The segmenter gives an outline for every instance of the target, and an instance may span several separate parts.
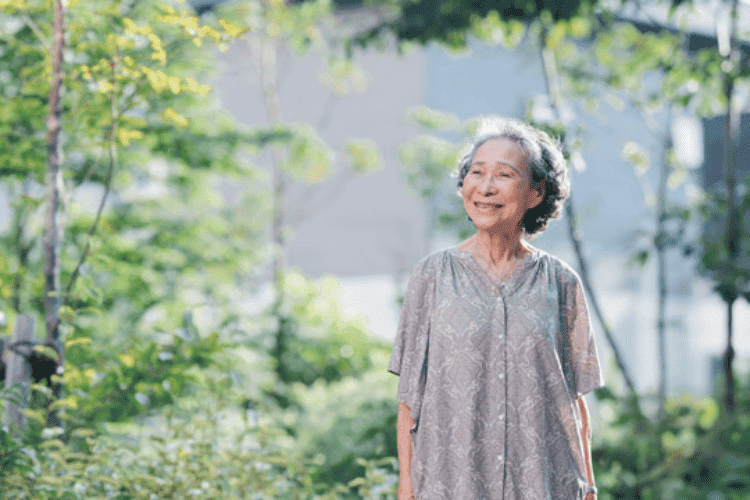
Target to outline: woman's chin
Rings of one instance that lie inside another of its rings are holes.
[[[476,218],[472,217],[474,224],[479,232],[515,233],[519,231],[519,224],[506,221],[488,220],[481,217]]]

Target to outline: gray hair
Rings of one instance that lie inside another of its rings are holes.
[[[462,156],[456,173],[458,191],[462,190],[464,179],[468,173],[477,150],[488,140],[506,138],[515,141],[527,157],[531,186],[540,190],[543,184],[545,196],[539,205],[527,211],[522,220],[522,226],[527,235],[541,233],[547,226],[550,220],[560,217],[563,205],[569,195],[570,187],[567,164],[559,142],[551,138],[546,132],[516,120],[494,116],[482,117],[478,131]]]

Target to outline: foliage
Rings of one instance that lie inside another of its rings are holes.
[[[743,182],[738,183],[737,193],[741,194],[737,197],[738,223],[735,229],[738,236],[736,245],[737,259],[731,259],[724,240],[728,205],[725,192],[711,192],[706,195],[700,207],[701,215],[707,222],[703,237],[699,243],[701,247],[701,270],[716,284],[714,289],[726,303],[731,303],[741,296],[750,302],[750,262],[748,258],[750,250],[750,177],[746,176]]]
[[[131,249],[129,254],[111,246],[98,255],[103,273],[91,275],[86,257],[105,246],[96,231],[99,220],[89,208],[97,202],[103,204],[111,186],[131,186],[130,200],[119,198],[114,215],[103,211],[105,234],[116,229],[153,227],[156,203],[136,208],[129,201],[142,201],[144,188],[162,188],[167,177],[176,177],[175,194],[183,195],[193,210],[208,201],[215,212],[218,204],[197,190],[212,177],[190,178],[190,169],[211,166],[226,177],[244,170],[236,155],[241,145],[255,137],[237,130],[225,117],[210,112],[218,102],[207,94],[211,88],[196,81],[206,75],[205,57],[198,57],[205,39],[224,44],[231,36],[242,35],[232,23],[217,23],[217,29],[201,24],[180,4],[159,6],[150,2],[80,2],[71,3],[68,17],[67,64],[63,108],[65,168],[64,181],[68,223],[63,235],[62,270],[63,283],[68,283],[64,298],[75,310],[101,306],[122,296],[119,291],[144,300],[138,304],[148,308],[148,292],[162,292],[147,276],[134,277],[130,285],[107,297],[99,277],[112,282],[112,262],[143,264]],[[13,229],[2,237],[3,252],[2,301],[7,300],[16,312],[40,311],[42,294],[40,236],[42,230],[41,183],[45,156],[43,107],[30,105],[34,95],[45,102],[47,87],[43,64],[34,64],[34,60],[45,61],[49,10],[46,2],[7,2],[2,5],[4,12],[0,69],[11,79],[5,89],[8,104],[17,111],[3,114],[1,126],[13,130],[26,130],[7,151],[33,151],[37,156],[2,155],[4,180],[13,196]],[[178,251],[158,252],[156,270],[165,271],[186,263]],[[180,237],[187,216],[182,214],[181,220],[172,219],[172,237]],[[196,64],[186,65],[183,61],[194,59]],[[202,121],[210,117],[212,126]]]
[[[303,411],[299,416],[298,424],[300,445],[306,453],[320,458],[320,466],[313,471],[315,481],[325,484],[353,481],[366,475],[366,467],[360,460],[383,461],[381,467],[385,470],[396,471],[394,464],[390,464],[387,459],[397,455],[395,430],[398,403],[393,397],[398,379],[386,371],[388,348],[377,351],[372,351],[370,355],[375,369],[360,377],[346,377],[329,384],[317,383],[305,388],[299,387],[294,389]]]
[[[69,4],[63,120],[65,216],[61,258],[63,284],[70,283],[61,312],[62,330],[66,339],[65,398],[52,403],[66,427],[43,429],[50,389],[40,384],[32,389],[40,404],[25,409],[27,432],[14,439],[15,429],[3,429],[3,496],[27,495],[36,498],[177,498],[191,496],[253,498],[332,498],[336,491],[349,492],[350,488],[316,486],[297,455],[275,454],[267,463],[254,453],[221,452],[192,436],[203,424],[190,419],[161,434],[193,452],[177,454],[169,441],[132,445],[142,431],[116,438],[111,422],[129,422],[159,409],[172,413],[184,397],[207,388],[240,400],[244,409],[270,407],[270,421],[286,410],[268,402],[259,386],[274,394],[277,379],[248,368],[262,366],[268,345],[247,340],[267,322],[293,325],[296,332],[280,361],[286,386],[357,377],[370,368],[372,351],[384,348],[368,339],[362,318],[350,318],[332,300],[336,283],[329,279],[313,284],[291,272],[288,296],[275,317],[249,315],[242,309],[254,295],[259,271],[271,254],[266,238],[269,201],[266,178],[247,160],[269,146],[288,146],[287,171],[309,183],[323,179],[333,161],[333,153],[310,126],[299,124],[245,130],[229,119],[204,81],[210,74],[216,44],[220,50],[246,29],[214,17],[198,20],[180,3],[114,1],[106,4],[81,0]],[[3,87],[10,111],[0,116],[0,128],[24,133],[3,135],[8,151],[23,153],[2,155],[1,181],[13,198],[12,230],[0,236],[0,305],[12,324],[16,313],[41,314],[43,283],[41,279],[42,183],[45,161],[44,124],[47,84],[44,75],[49,35],[48,2],[3,2],[0,70],[10,84]],[[283,33],[300,52],[309,44],[325,45],[317,32],[317,14],[326,2],[290,8],[280,3],[265,13],[246,12],[249,29]],[[345,143],[345,154],[354,172],[367,173],[381,164],[373,141],[354,139]],[[331,58],[327,76],[336,93],[346,87],[363,88],[355,68]],[[288,442],[295,430],[274,428],[262,438],[269,447]],[[244,372],[234,354],[241,351],[254,360]],[[230,396],[225,387],[244,375],[246,384]],[[371,473],[357,488],[370,488],[377,482]],[[202,436],[219,436],[218,424]],[[182,320],[187,310],[193,320]]]
[[[393,408],[390,394],[393,384],[383,384],[383,376],[396,379],[381,370],[364,380],[348,377],[333,385],[320,380],[309,389],[296,385],[304,409],[303,414],[279,409],[272,401],[261,398],[248,405],[244,398],[248,388],[242,381],[228,375],[226,367],[203,369],[202,384],[194,386],[192,396],[177,397],[157,413],[152,410],[133,421],[116,424],[102,423],[90,428],[78,427],[64,440],[63,429],[46,429],[37,439],[18,441],[5,430],[0,433],[4,443],[2,479],[0,494],[4,498],[200,498],[336,499],[373,498],[393,500],[395,496],[394,450],[379,448],[377,460],[364,455],[351,460],[357,467],[337,477],[320,473],[329,470],[328,458],[320,452],[347,454],[350,439],[360,440],[354,453],[378,440],[373,430],[388,424],[387,436],[393,435],[393,422],[367,410],[372,407],[371,398],[376,396]],[[351,433],[340,434],[340,415],[366,416],[370,423],[366,426],[351,425]],[[324,443],[331,448],[321,448],[317,437],[321,428],[320,419],[334,423]],[[385,362],[386,354],[380,351],[375,360],[380,366]],[[82,408],[78,407],[67,411],[71,419]],[[238,366],[240,359],[230,355],[231,365]]]
[[[268,325],[257,340],[252,341],[250,345],[260,350],[264,345],[271,346],[268,351],[278,384],[274,383],[264,390],[284,407],[297,404],[296,399],[289,390],[290,386],[297,383],[309,386],[321,382],[329,383],[351,377],[360,377],[372,368],[372,357],[375,352],[381,352],[387,347],[369,336],[366,320],[360,316],[351,315],[341,303],[338,282],[334,277],[324,277],[314,282],[298,272],[290,270],[283,277],[284,290],[281,303],[274,303],[268,313]]]
[[[23,442],[35,444],[43,434],[47,409],[55,410],[66,425],[62,439],[71,440],[80,429],[127,419],[170,403],[206,381],[200,373],[215,363],[238,327],[237,305],[229,302],[255,275],[265,256],[263,217],[265,202],[254,170],[241,155],[256,152],[268,144],[288,141],[293,133],[282,128],[243,130],[227,117],[209,86],[197,83],[208,76],[215,51],[244,31],[228,21],[215,20],[212,27],[191,14],[183,3],[129,2],[91,2],[81,0],[69,4],[63,110],[64,193],[65,211],[61,257],[64,306],[61,310],[61,330],[66,338],[65,396],[54,402],[49,388],[39,383],[33,387],[31,404],[23,411],[27,420]],[[45,164],[44,107],[48,85],[49,1],[0,2],[0,72],[5,78],[3,107],[14,110],[0,115],[0,127],[25,133],[2,135],[11,142],[0,157],[0,179],[12,198],[12,228],[0,237],[0,309],[12,323],[17,313],[41,315],[43,292],[41,238],[43,223],[42,181]],[[196,322],[183,320],[187,310]]]
[[[63,281],[69,281],[89,244],[91,249],[61,313],[66,340],[65,398],[54,403],[67,427],[43,429],[44,413],[28,407],[26,417],[38,425],[19,438],[12,429],[0,428],[0,493],[6,498],[285,498],[306,499],[395,498],[395,378],[384,372],[389,347],[368,338],[366,322],[345,313],[334,278],[313,281],[293,271],[286,273],[284,299],[269,311],[249,315],[258,277],[271,254],[266,235],[270,201],[265,177],[245,158],[271,145],[288,148],[285,172],[309,183],[325,178],[335,154],[305,123],[244,130],[222,113],[214,95],[205,85],[215,44],[220,48],[248,28],[288,42],[297,52],[326,45],[318,23],[326,2],[246,4],[245,27],[210,17],[200,21],[176,2],[163,7],[151,2],[79,2],[70,2],[69,69],[64,105],[67,202],[63,252]],[[672,398],[664,420],[653,425],[637,408],[602,389],[598,395],[606,418],[594,436],[594,457],[601,498],[745,498],[749,487],[750,403],[742,399],[736,416],[721,415],[714,399]],[[0,305],[12,324],[15,313],[41,312],[40,247],[45,104],[47,88],[48,3],[44,2],[1,2],[0,73],[4,82],[0,107],[0,151],[0,175],[13,200],[14,227],[0,238]],[[638,101],[658,105],[657,96],[640,83],[650,71],[670,71],[666,95],[686,106],[717,105],[709,78],[698,101],[693,78],[718,74],[716,54],[699,55],[697,68],[687,70],[673,34],[643,36],[624,25],[599,27],[587,17],[576,16],[549,25],[548,44],[560,50],[573,94],[601,81],[611,83],[611,103],[634,89]],[[456,140],[472,127],[456,118],[418,108],[411,118],[440,138],[419,137],[399,152],[409,184],[425,198],[446,189],[445,175],[455,168]],[[486,17],[457,16],[457,27],[471,19],[475,36],[514,45],[527,33],[528,25],[485,11]],[[344,146],[352,170],[366,173],[381,164],[373,142],[354,138]],[[333,57],[325,77],[335,93],[364,86],[355,70]],[[580,65],[568,42],[596,33],[599,67]],[[457,197],[448,197],[454,203],[439,207],[441,225],[462,231],[467,224]],[[91,204],[101,199],[111,166],[113,195],[95,229]],[[467,35],[458,28],[438,34],[455,47],[465,43]],[[33,388],[34,398],[48,398],[50,389],[40,384]],[[705,266],[720,273],[722,255]],[[721,214],[720,197],[705,212]],[[437,12],[433,21],[444,27],[446,11]],[[622,63],[636,48],[641,57]]]
[[[0,488],[3,498],[68,499],[89,498],[148,499],[157,498],[318,499],[339,498],[337,492],[347,490],[341,486],[322,489],[309,481],[309,463],[275,443],[283,439],[284,435],[266,416],[260,419],[225,407],[211,408],[218,402],[209,397],[202,409],[188,407],[176,412],[169,418],[153,422],[149,427],[120,428],[110,425],[108,434],[97,436],[80,429],[75,437],[85,441],[87,451],[77,450],[75,445],[64,443],[54,432],[46,433],[45,438],[39,445],[21,447],[19,463],[11,470],[3,469],[4,480]]]
[[[746,498],[750,490],[750,457],[747,452],[750,441],[750,421],[745,414],[750,407],[746,385],[737,393],[743,395],[735,414],[722,413],[720,399],[695,397],[686,395],[668,399],[665,408],[665,418],[655,424],[645,417],[632,402],[619,400],[606,388],[599,390],[597,396],[602,415],[608,415],[606,421],[597,426],[592,450],[595,473],[601,499],[640,498],[645,500],[717,498],[734,499]]]
[[[6,431],[0,432],[5,444],[3,458],[9,466],[2,469],[4,498],[15,498],[23,492],[34,498],[123,498],[184,498],[190,495],[209,498],[295,498],[305,499],[394,498],[397,475],[393,455],[378,459],[352,458],[357,470],[337,469],[331,459],[352,449],[356,455],[375,435],[360,429],[378,427],[370,398],[390,392],[381,379],[385,374],[363,381],[350,379],[331,385],[318,383],[304,396],[305,405],[319,402],[314,418],[330,422],[330,432],[311,449],[304,445],[307,438],[291,434],[278,424],[283,420],[274,408],[263,403],[250,411],[230,403],[232,391],[212,394],[200,392],[190,399],[181,398],[159,415],[150,417],[146,427],[130,424],[108,425],[106,436],[79,429],[67,445],[51,429],[37,445],[16,442]],[[714,398],[675,397],[667,400],[665,419],[654,425],[629,401],[619,400],[608,388],[598,390],[596,395],[603,419],[595,428],[593,452],[597,482],[602,499],[631,498],[656,499],[745,498],[750,491],[750,461],[747,444],[750,440],[750,402],[745,384],[735,415],[721,413],[720,404]],[[343,421],[348,415],[372,417],[371,424],[349,427],[364,438],[354,449]],[[298,427],[310,426],[320,428],[321,422],[300,419]],[[378,432],[393,434],[392,422],[384,422]],[[367,388],[381,387],[381,392],[373,394]],[[338,404],[347,404],[346,408],[332,411]],[[325,470],[332,478],[320,476]]]
[[[354,43],[365,46],[384,33],[393,33],[399,42],[415,41],[424,44],[433,41],[438,41],[453,49],[466,48],[470,34],[481,35],[491,32],[504,38],[525,24],[540,17],[549,18],[553,20],[567,20],[590,11],[594,1],[536,1],[532,2],[512,0],[477,2],[463,2],[456,0],[421,0],[417,1],[393,1],[396,13],[393,20],[384,22],[354,38]]]
[[[68,358],[69,366],[65,373],[65,385],[75,397],[70,402],[76,406],[75,420],[84,425],[91,425],[96,422],[119,422],[138,415],[147,410],[174,403],[176,397],[184,394],[190,385],[198,382],[197,371],[215,364],[216,356],[226,347],[220,344],[218,334],[202,337],[186,329],[179,329],[172,337],[172,341],[166,344],[153,341],[135,341],[125,353],[118,355],[116,361],[107,360],[100,364],[94,363],[90,353],[81,348],[73,359]]]

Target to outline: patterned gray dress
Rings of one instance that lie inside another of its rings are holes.
[[[584,500],[587,474],[580,435],[581,417],[575,398],[603,385],[588,311],[579,278],[571,268],[546,252],[536,249],[525,256],[513,274],[505,281],[493,282],[469,251],[455,247],[428,255],[416,267],[408,283],[400,324],[388,370],[399,376],[398,398],[411,408],[415,424],[412,430],[412,481],[416,500]]]

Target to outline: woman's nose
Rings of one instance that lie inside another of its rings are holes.
[[[490,175],[484,178],[480,184],[480,188],[481,192],[489,194],[493,193],[495,188],[494,176]]]

